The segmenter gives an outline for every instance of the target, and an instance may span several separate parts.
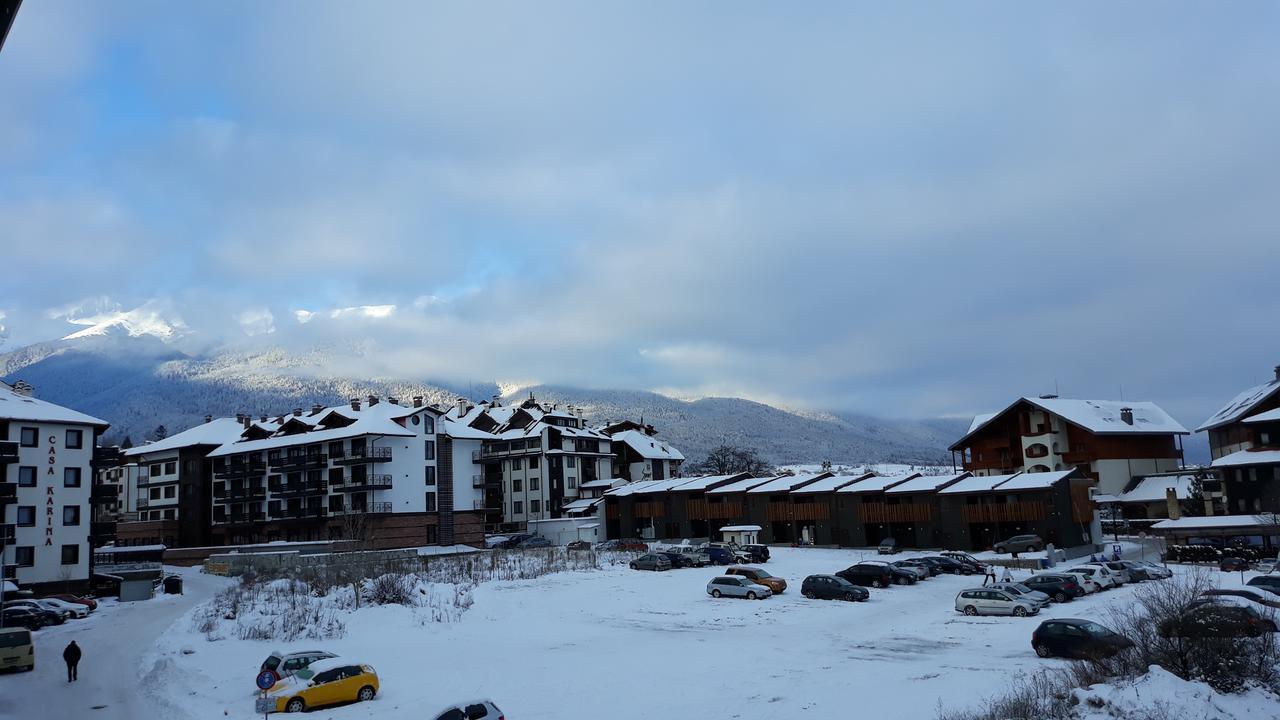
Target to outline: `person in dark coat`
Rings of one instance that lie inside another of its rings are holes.
[[[68,682],[72,682],[77,680],[77,667],[82,655],[80,648],[73,639],[63,652],[64,661],[66,662],[68,674]]]

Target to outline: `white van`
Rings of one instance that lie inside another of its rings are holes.
[[[27,671],[33,670],[35,665],[34,649],[30,631],[23,628],[0,628],[0,668],[7,669],[20,668]]]

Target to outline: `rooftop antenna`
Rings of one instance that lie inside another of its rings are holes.
[[[1124,384],[1120,383],[1120,400],[1123,401],[1125,400],[1123,385]]]
[[[1060,396],[1058,379],[1055,376],[1054,381],[1055,388],[1054,391],[1055,396]]]

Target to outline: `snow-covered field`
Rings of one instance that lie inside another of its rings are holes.
[[[372,607],[344,616],[348,633],[341,639],[281,646],[283,650],[322,648],[375,666],[382,680],[382,692],[374,702],[324,710],[323,718],[432,718],[431,711],[452,702],[485,697],[494,699],[512,719],[701,717],[750,718],[868,714],[880,718],[930,718],[940,706],[969,706],[1002,689],[1013,676],[1063,661],[1037,659],[1030,647],[1029,634],[1045,616],[1104,618],[1107,604],[1127,602],[1133,591],[1128,587],[1049,608],[1036,618],[969,618],[954,612],[954,593],[976,581],[944,575],[912,586],[875,590],[867,603],[808,601],[797,592],[804,575],[840,570],[870,551],[778,548],[767,568],[791,583],[786,594],[764,601],[712,600],[703,589],[715,570],[684,569],[662,573],[637,572],[621,567],[592,572],[565,573],[532,580],[482,584],[474,590],[475,605],[455,623],[427,623],[419,612],[405,607]],[[187,707],[195,718],[253,718],[253,679],[260,662],[278,643],[233,640],[207,641],[185,619],[160,638],[157,660],[169,669],[168,680],[157,688],[167,706]],[[1228,584],[1238,584],[1239,575],[1223,576]]]

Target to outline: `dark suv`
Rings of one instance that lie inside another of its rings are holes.
[[[770,552],[768,546],[760,544],[750,544],[741,546],[741,550],[747,553],[752,557],[752,561],[756,563],[763,563],[770,560]]]
[[[1084,595],[1085,591],[1072,576],[1053,574],[1034,575],[1021,583],[1033,590],[1045,593],[1055,602],[1062,603]]]
[[[836,573],[835,575],[856,585],[871,586],[881,588],[888,587],[894,580],[893,568],[886,565],[864,564],[857,564]]]
[[[1157,633],[1163,637],[1256,637],[1268,632],[1276,633],[1277,627],[1273,621],[1262,616],[1250,607],[1214,602],[1210,601],[1194,605],[1180,617],[1163,621],[1157,626]]]

